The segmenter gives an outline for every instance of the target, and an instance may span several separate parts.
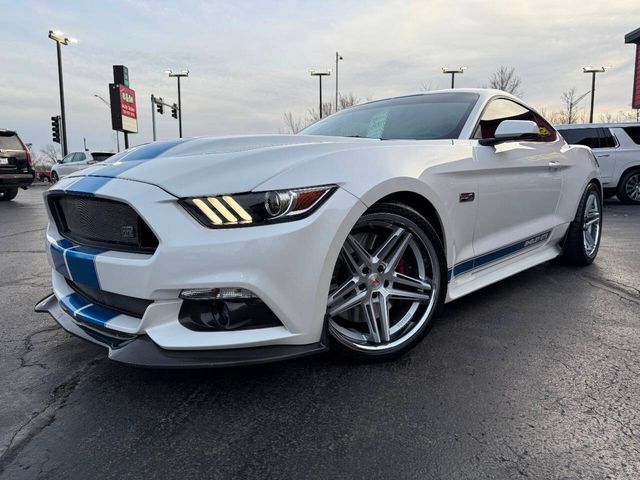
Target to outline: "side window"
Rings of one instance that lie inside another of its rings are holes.
[[[75,155],[74,153],[70,153],[63,158],[62,161],[63,164],[67,164],[72,162]]]
[[[616,148],[617,144],[616,140],[609,128],[601,128],[600,131],[601,136],[600,141],[600,148]]]
[[[599,128],[578,128],[576,129],[567,129],[560,132],[567,142],[572,145],[583,145],[592,148],[600,148],[600,140],[598,132]]]
[[[84,161],[86,159],[86,155],[83,153],[79,152],[75,154],[75,157],[73,161],[76,162]]]
[[[491,101],[483,113],[473,138],[491,138],[495,137],[495,132],[499,124],[505,120],[523,120],[534,121],[538,126],[540,130],[540,141],[551,142],[556,140],[557,136],[554,128],[545,120],[541,116],[519,104],[507,99],[499,98]]]
[[[623,129],[632,140],[635,144],[640,144],[640,126],[634,126],[632,127],[623,127]]]

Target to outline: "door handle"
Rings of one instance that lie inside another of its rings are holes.
[[[611,156],[609,155],[611,154],[596,154],[595,156],[598,158],[607,157]]]

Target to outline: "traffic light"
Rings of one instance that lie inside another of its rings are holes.
[[[171,108],[171,112],[172,117],[177,119],[178,117],[178,109],[177,104],[174,103]]]
[[[60,120],[61,120],[60,116],[53,116],[51,117],[52,129],[52,136],[53,142],[58,143],[60,143]]]
[[[156,109],[157,113],[162,114],[164,113],[164,108],[163,99],[161,98],[157,98],[156,101]]]

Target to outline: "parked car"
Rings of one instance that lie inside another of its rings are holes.
[[[46,233],[54,294],[37,305],[36,310],[49,312],[68,332],[108,348],[110,359],[145,366],[219,366],[280,360],[330,349],[364,362],[392,359],[412,348],[426,335],[442,305],[557,256],[574,265],[588,265],[596,258],[601,238],[601,186],[597,163],[590,148],[569,145],[544,118],[513,96],[497,90],[455,89],[390,98],[352,107],[320,120],[297,135],[230,136],[171,140],[130,148],[104,163],[64,178],[45,193],[50,222]]]
[[[51,182],[51,171],[39,171],[35,174],[40,182]]]
[[[15,131],[0,129],[0,201],[10,201],[16,197],[19,188],[25,189],[32,184],[35,177],[35,172],[32,166],[30,152],[26,146]]]
[[[636,123],[622,124],[603,124],[583,124],[559,125],[555,127],[569,144],[589,146],[593,151],[600,166],[605,198],[616,195],[621,202],[629,204],[640,204],[640,124]]]
[[[51,180],[56,183],[59,179],[95,164],[101,162],[114,155],[114,152],[96,152],[83,151],[79,152],[72,152],[67,155],[51,168]]]

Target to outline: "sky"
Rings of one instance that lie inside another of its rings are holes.
[[[456,78],[456,87],[480,87],[487,84],[489,76],[501,65],[513,67],[522,80],[523,100],[537,109],[559,110],[561,93],[575,86],[580,94],[590,90],[590,76],[581,72],[584,65],[613,67],[597,79],[595,119],[603,112],[630,111],[634,47],[624,44],[624,35],[640,26],[640,5],[637,0],[553,0],[364,1],[348,0],[325,0],[321,2],[282,0],[256,1],[86,1],[0,0],[0,37],[2,41],[0,79],[0,128],[14,129],[36,149],[51,142],[51,116],[60,113],[55,43],[47,37],[49,29],[61,30],[80,42],[62,48],[69,150],[82,150],[84,137],[90,150],[114,150],[116,145],[109,110],[94,94],[108,98],[108,85],[112,80],[112,64],[123,64],[129,67],[130,85],[136,91],[139,133],[130,137],[131,146],[151,141],[151,93],[171,103],[177,101],[176,81],[162,73],[167,69],[190,69],[190,77],[182,81],[183,129],[186,136],[268,133],[284,132],[284,112],[303,117],[318,101],[318,83],[308,70],[334,68],[336,50],[344,57],[339,66],[340,91],[365,99],[377,99],[419,91],[427,84],[430,89],[447,88],[451,79],[441,73],[441,67],[467,66],[466,72]],[[167,113],[158,117],[158,138],[163,139],[177,137],[177,121]],[[335,96],[335,76],[325,80],[323,92],[327,100]],[[580,106],[589,107],[587,98]]]

